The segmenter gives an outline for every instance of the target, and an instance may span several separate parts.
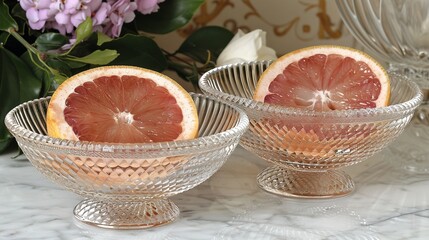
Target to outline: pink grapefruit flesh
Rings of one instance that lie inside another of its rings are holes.
[[[84,141],[122,143],[137,143],[160,142],[194,138],[198,130],[198,118],[195,105],[188,93],[175,82],[166,76],[149,70],[126,66],[111,66],[93,69],[74,76],[67,80],[55,91],[48,108],[47,119],[48,135],[59,138]]]
[[[370,108],[385,106],[389,103],[390,91],[390,82],[386,72],[377,61],[364,53],[351,48],[332,46],[316,46],[298,50],[281,57],[268,67],[262,75],[258,82],[254,95],[255,100],[271,104],[281,105],[286,107],[305,108],[319,111]]]

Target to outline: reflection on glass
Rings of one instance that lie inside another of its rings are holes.
[[[326,198],[340,196],[350,193],[354,187],[352,179],[342,171],[338,169],[363,161],[374,154],[380,151],[398,136],[410,120],[416,107],[420,104],[422,96],[417,85],[399,75],[391,74],[391,88],[392,94],[391,103],[389,107],[347,110],[340,110],[320,112],[302,109],[281,107],[254,101],[252,96],[259,77],[269,64],[269,62],[250,62],[219,67],[208,72],[202,76],[199,83],[203,92],[220,98],[245,110],[250,119],[250,127],[241,139],[240,144],[263,159],[274,164],[257,175],[258,183],[262,189],[272,193],[286,196],[304,198]]]
[[[61,140],[46,136],[45,119],[46,110],[49,102],[49,98],[36,100],[26,103],[15,108],[6,116],[6,125],[15,138],[24,153],[34,166],[48,178],[85,198],[75,207],[74,212],[76,218],[81,221],[96,226],[108,228],[147,228],[171,222],[179,216],[179,208],[168,198],[172,196],[188,190],[203,182],[215,173],[223,164],[235,148],[238,143],[240,137],[248,127],[249,122],[247,117],[243,111],[210,98],[197,94],[192,94],[193,98],[196,104],[201,125],[198,138],[190,140],[145,144],[97,143]]]
[[[420,88],[426,93],[423,104],[418,110],[415,119],[405,131],[398,141],[393,144],[392,148],[401,158],[403,166],[407,169],[416,172],[429,172],[429,162],[427,158],[422,156],[429,156],[429,141],[426,134],[428,131],[429,125],[424,121],[420,121],[421,115],[427,107],[429,84],[429,1],[423,0],[397,0],[393,1],[379,0],[337,0],[336,2],[340,13],[343,20],[350,31],[363,45],[366,48],[378,56],[389,64],[389,71],[398,73],[407,76],[414,81],[419,84]]]

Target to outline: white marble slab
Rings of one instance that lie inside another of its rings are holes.
[[[63,189],[47,180],[22,156],[12,160],[13,153],[0,155],[0,239],[155,239],[175,240],[180,239],[265,239],[429,239],[429,174],[413,174],[402,169],[395,162],[397,158],[385,151],[365,162],[345,169],[356,182],[356,191],[345,197],[326,200],[308,200],[290,199],[266,193],[257,187],[255,177],[268,164],[239,147],[225,165],[211,178],[196,188],[171,198],[181,209],[180,218],[171,224],[147,230],[109,230],[88,226],[75,220],[72,213],[73,207],[80,201],[80,197]]]

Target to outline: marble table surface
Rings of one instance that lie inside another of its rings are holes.
[[[15,153],[0,154],[0,239],[150,239],[164,240],[189,239],[335,239],[429,239],[429,174],[414,174],[400,167],[397,156],[387,149],[366,161],[344,169],[355,180],[356,190],[349,195],[340,198],[321,200],[307,200],[286,198],[270,194],[258,188],[256,181],[256,175],[269,164],[238,146],[228,161],[216,174],[199,186],[172,198],[181,210],[180,216],[174,223],[146,230],[114,230],[102,229],[81,223],[74,219],[72,209],[82,199],[73,193],[67,191],[45,179],[23,156],[11,158]]]

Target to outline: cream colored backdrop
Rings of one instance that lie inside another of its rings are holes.
[[[334,0],[207,0],[195,15],[191,22],[185,27],[173,33],[156,37],[156,41],[164,48],[171,51],[177,49],[186,36],[194,30],[203,26],[214,25],[223,26],[234,32],[239,28],[247,32],[257,28],[262,29],[267,32],[267,45],[275,49],[278,55],[282,55],[292,50],[308,46],[323,44],[332,44],[349,46],[361,48],[357,42],[347,30],[341,20]]]
[[[195,29],[203,26],[212,25],[216,25],[223,26],[234,32],[239,28],[248,31],[259,28],[267,32],[267,39],[268,45],[274,48],[279,55],[295,49],[307,46],[319,44],[334,44],[350,46],[358,45],[341,21],[334,0],[206,0],[191,22],[185,27],[174,33],[157,37],[157,40],[160,44],[168,49],[173,49],[177,48],[186,36]]]

